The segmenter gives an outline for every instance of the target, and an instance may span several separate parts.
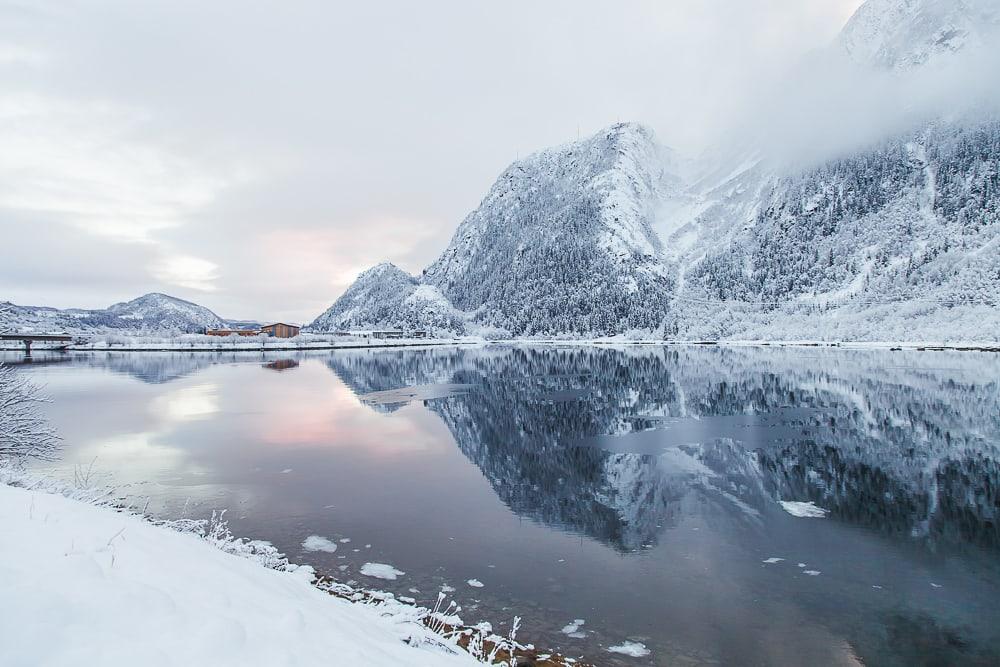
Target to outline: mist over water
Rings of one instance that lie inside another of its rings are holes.
[[[157,354],[43,355],[22,368],[46,384],[55,401],[46,409],[67,443],[64,457],[50,472],[69,477],[77,465],[87,465],[162,516],[202,516],[226,508],[235,533],[274,542],[292,558],[339,577],[429,603],[443,585],[451,586],[467,620],[489,619],[501,631],[515,614],[525,616],[522,637],[606,664],[746,663],[761,664],[888,664],[993,662],[1000,658],[999,567],[1000,361],[994,354],[646,346],[620,349],[503,347],[316,353],[288,356],[249,354]],[[646,661],[610,655],[605,649],[626,639],[643,642],[653,653]],[[365,562],[388,563],[406,574],[392,582],[361,575]],[[825,511],[824,519],[793,516],[778,501],[809,502]],[[334,551],[309,551],[302,545],[311,535],[325,538]],[[573,637],[562,631],[573,619],[586,620]]]

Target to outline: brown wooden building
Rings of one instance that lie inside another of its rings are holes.
[[[232,335],[243,336],[254,336],[259,335],[262,331],[254,329],[252,330],[240,329],[206,329],[205,334],[211,336],[221,336],[223,337]]]
[[[301,327],[294,325],[283,323],[272,323],[262,327],[260,332],[272,337],[283,338],[291,338],[299,335]]]

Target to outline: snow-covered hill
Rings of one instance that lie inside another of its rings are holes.
[[[892,340],[995,339],[1000,321],[1000,203],[1000,120],[940,122],[882,142],[867,151],[829,162],[811,170],[767,182],[755,212],[750,210],[731,238],[711,249],[685,269],[684,309],[677,308],[678,333],[683,337],[888,339]]]
[[[655,143],[651,131],[639,124],[618,124],[586,139],[539,152],[513,164],[498,179],[479,207],[463,221],[449,246],[418,280],[385,263],[362,274],[351,288],[311,326],[317,330],[388,325],[436,329],[492,331],[508,335],[573,333],[607,335],[636,330],[655,331],[666,315],[673,281],[663,259],[663,248],[651,225],[664,192],[677,192],[677,177],[664,169],[666,151]]]
[[[331,331],[349,329],[395,329],[464,332],[464,319],[434,286],[423,284],[391,263],[385,262],[363,272],[349,289],[326,311],[311,324],[310,328],[317,331]]]
[[[115,304],[108,308],[108,313],[122,320],[134,320],[142,323],[142,328],[154,330],[178,330],[190,332],[216,327],[224,327],[225,323],[221,318],[209,309],[194,303],[159,293],[150,293],[128,302]]]
[[[108,308],[95,310],[73,309],[61,310],[47,307],[21,306],[6,302],[0,304],[0,330],[47,332],[84,332],[91,333],[123,331],[141,333],[198,333],[208,328],[225,327],[227,322],[205,307],[164,294],[150,293],[128,302],[114,304]]]
[[[475,313],[476,321],[519,335],[565,332],[612,334],[635,329],[655,330],[664,319],[672,283],[662,260],[662,245],[651,227],[661,188],[670,183],[670,175],[664,172],[662,151],[647,128],[628,123],[616,125],[584,140],[541,151],[513,164],[501,175],[479,207],[463,221],[446,251],[425,272],[424,281],[439,288],[459,309]]]

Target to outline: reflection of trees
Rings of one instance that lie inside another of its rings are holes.
[[[898,612],[887,615],[883,620],[882,632],[874,636],[883,637],[886,647],[876,647],[874,653],[882,663],[891,655],[892,660],[890,664],[910,667],[924,665],[996,665],[996,653],[985,652],[969,639],[963,630],[945,625],[927,614]],[[867,647],[859,647],[863,658]]]
[[[994,358],[977,355],[839,351],[809,353],[789,349],[691,348],[568,349],[492,348],[481,350],[370,351],[335,355],[329,363],[343,380],[360,393],[431,383],[466,383],[476,385],[470,394],[425,402],[447,424],[462,452],[480,467],[500,498],[520,515],[589,535],[625,551],[655,540],[657,531],[678,518],[685,497],[694,493],[702,501],[697,512],[715,511],[741,522],[779,499],[813,500],[830,510],[834,518],[897,535],[914,535],[936,543],[972,543],[998,548],[998,444],[1000,440],[1000,365]],[[670,457],[611,452],[578,446],[585,438],[661,427],[664,418],[706,418],[754,414],[780,421],[780,428],[750,451],[742,444],[718,437],[675,449]]]
[[[389,350],[369,349],[336,351],[324,360],[328,366],[340,380],[359,396],[371,393],[423,384],[450,382],[449,377],[461,367],[462,355],[457,349],[428,348],[419,348],[407,350]],[[368,406],[382,413],[398,410],[403,404],[375,403]]]
[[[90,353],[74,354],[75,363],[84,363],[90,366],[104,368],[116,373],[130,376],[145,383],[158,384],[174,381],[193,374],[214,364],[235,362],[240,359],[245,360],[254,358],[253,353],[240,355],[232,353],[190,352],[156,352],[144,353],[122,352],[96,352]]]

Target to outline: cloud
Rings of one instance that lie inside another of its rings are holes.
[[[151,242],[156,231],[182,224],[191,211],[207,204],[224,185],[224,180],[182,156],[175,155],[139,136],[144,114],[140,111],[108,102],[71,101],[32,94],[18,93],[0,95],[0,184],[0,207],[42,214],[114,241]]]
[[[218,266],[212,262],[195,257],[183,255],[170,255],[157,260],[153,265],[151,270],[154,277],[165,284],[203,292],[211,292],[217,289],[214,283],[218,278]]]

